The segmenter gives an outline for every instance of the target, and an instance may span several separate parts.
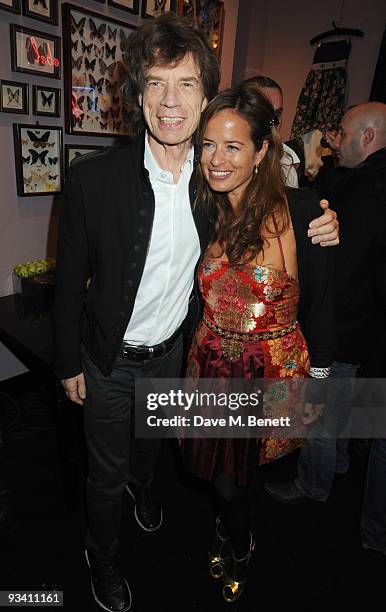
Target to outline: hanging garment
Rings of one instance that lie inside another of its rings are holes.
[[[346,92],[347,73],[346,68],[351,46],[349,40],[342,40],[321,44],[317,49],[314,56],[312,69],[308,75],[304,86],[299,96],[296,114],[292,125],[291,138],[296,138],[317,129],[323,132],[337,127],[344,112]]]

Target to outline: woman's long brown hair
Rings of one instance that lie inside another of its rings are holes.
[[[198,181],[196,205],[206,207],[209,211],[214,204],[217,209],[217,216],[215,224],[215,238],[223,250],[231,264],[235,265],[252,261],[263,250],[264,236],[268,229],[272,233],[272,222],[276,224],[276,235],[281,235],[289,226],[290,221],[285,192],[284,182],[281,165],[283,150],[281,139],[275,125],[275,112],[269,100],[261,92],[244,89],[242,84],[234,88],[227,90],[219,94],[211,101],[203,112],[197,136],[197,141],[201,151],[207,124],[211,118],[221,111],[227,109],[234,110],[249,123],[252,140],[257,151],[261,149],[264,141],[268,140],[268,149],[255,174],[246,188],[236,212],[232,207],[226,195],[211,190],[199,166],[198,171]]]

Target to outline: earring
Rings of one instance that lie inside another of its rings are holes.
[[[257,175],[259,170],[259,166],[260,165],[256,164],[254,170],[254,174]]]

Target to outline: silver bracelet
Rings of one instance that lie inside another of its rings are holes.
[[[331,367],[322,368],[314,367],[310,367],[310,376],[314,378],[326,378],[330,376]]]

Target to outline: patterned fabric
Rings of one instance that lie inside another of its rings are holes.
[[[344,112],[347,76],[346,67],[351,45],[346,41],[339,41],[330,43],[323,43],[317,50],[314,57],[312,69],[308,75],[298,100],[297,108],[291,131],[291,139],[318,129],[325,133],[328,130],[336,129]]]
[[[257,463],[266,463],[292,450],[301,444],[305,429],[300,420],[303,404],[303,385],[298,383],[309,374],[309,357],[306,343],[299,327],[282,337],[271,340],[244,341],[243,352],[237,360],[227,360],[223,345],[224,338],[212,331],[201,321],[194,338],[188,359],[187,378],[246,378],[285,379],[285,384],[267,381],[264,392],[264,417],[290,416],[291,428],[296,426],[296,438],[268,437],[262,440],[250,439],[187,439],[183,441],[184,459],[188,467],[195,475],[210,480],[222,471],[234,476],[241,486],[251,484]],[[205,302],[204,315],[211,323],[231,332],[248,333],[275,331],[296,321],[299,290],[298,282],[282,270],[253,265],[232,266],[227,262],[205,257],[199,269],[199,279],[200,289]],[[281,433],[275,428],[275,436]]]

